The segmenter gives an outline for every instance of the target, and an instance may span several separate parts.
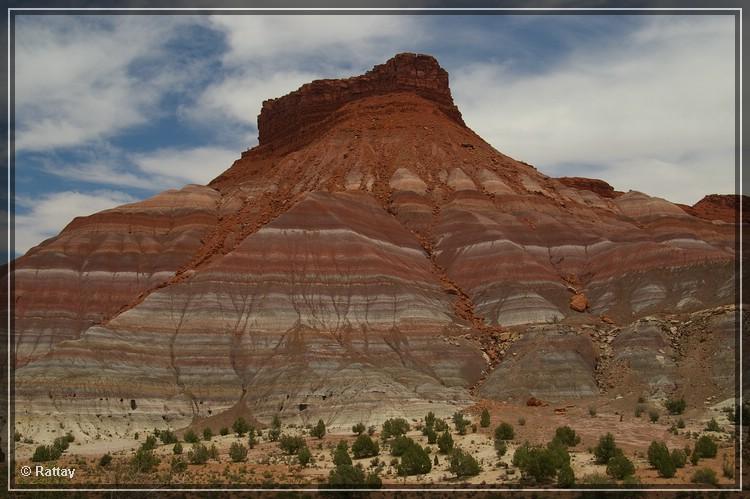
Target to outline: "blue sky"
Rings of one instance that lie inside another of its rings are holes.
[[[210,181],[257,141],[256,119],[262,100],[282,95],[313,79],[357,75],[403,51],[433,54],[450,73],[452,93],[468,125],[498,149],[553,176],[574,175],[602,178],[622,190],[633,189],[691,205],[705,194],[734,192],[734,19],[730,16],[455,15],[347,16],[124,16],[20,16],[16,18],[15,86],[16,90],[16,250],[18,254],[59,231],[71,218],[151,196],[161,190]]]

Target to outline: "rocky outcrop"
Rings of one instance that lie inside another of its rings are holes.
[[[371,96],[400,92],[406,92],[418,95],[431,101],[447,116],[459,124],[464,125],[461,115],[453,102],[448,83],[448,74],[431,55],[403,53],[397,55],[384,64],[376,66],[363,75],[347,79],[325,80],[316,80],[283,97],[264,101],[258,120],[259,144],[264,145],[283,139],[295,139],[317,127],[336,110],[349,102]]]
[[[633,383],[667,391],[679,385],[682,374],[666,329],[635,321],[656,314],[688,314],[734,302],[735,226],[692,217],[671,202],[636,192],[621,194],[593,179],[550,179],[531,166],[501,154],[465,126],[451,100],[445,71],[431,57],[404,53],[359,78],[319,81],[265,104],[259,119],[260,142],[206,187],[193,186],[75,221],[62,232],[16,262],[16,391],[19,413],[30,425],[49,414],[78,414],[95,426],[102,414],[123,432],[160,425],[179,425],[228,411],[242,411],[267,424],[275,413],[303,424],[321,418],[333,425],[423,414],[430,408],[448,414],[477,394],[485,397],[550,400],[587,397],[624,382],[603,372],[623,365]],[[624,326],[617,333],[599,318]]]
[[[747,212],[750,208],[750,196],[711,194],[706,196],[692,206],[682,204],[678,204],[685,212],[696,217],[708,220],[716,220],[731,223],[738,223],[740,206],[742,204],[743,212],[743,223],[750,223],[750,219]]]

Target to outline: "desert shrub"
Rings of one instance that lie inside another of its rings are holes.
[[[248,452],[248,450],[245,446],[238,442],[233,442],[229,449],[229,455],[230,459],[234,462],[241,462],[246,460]]]
[[[182,473],[186,471],[188,466],[186,461],[181,457],[173,457],[170,464],[171,471],[174,473]]]
[[[498,458],[501,458],[507,451],[507,446],[506,441],[502,440],[495,440],[494,443],[494,447]]]
[[[389,439],[393,437],[397,437],[406,434],[410,428],[408,423],[405,419],[401,418],[393,418],[385,421],[382,426],[381,438],[385,440]]]
[[[352,445],[352,453],[355,459],[377,456],[379,453],[379,444],[369,436],[364,434],[360,434]]]
[[[649,464],[658,470],[660,476],[666,478],[670,478],[674,476],[676,472],[676,466],[670,453],[665,443],[662,442],[652,441],[648,449],[647,454]]]
[[[390,447],[391,455],[396,456],[401,456],[406,450],[409,446],[415,443],[411,438],[406,437],[402,435],[397,437],[391,442]]]
[[[674,415],[678,415],[683,413],[686,407],[686,403],[683,397],[679,399],[670,399],[665,402],[665,407],[669,413],[669,414]]]
[[[214,460],[219,461],[219,454],[218,449],[215,444],[213,444],[208,448],[209,458]]]
[[[554,439],[548,443],[546,447],[555,468],[559,469],[566,465],[570,465],[570,456],[568,452],[567,447]]]
[[[196,434],[193,430],[189,430],[185,433],[184,437],[184,441],[188,443],[194,444],[198,442],[199,440],[198,436]]]
[[[479,464],[471,454],[459,448],[456,448],[451,452],[450,459],[449,471],[454,474],[459,478],[478,475],[481,470]]]
[[[35,451],[31,459],[34,462],[43,462],[56,460],[60,457],[61,453],[58,449],[53,446],[41,445],[36,447]]]
[[[624,454],[619,454],[611,457],[607,465],[606,471],[608,475],[616,479],[621,480],[628,476],[633,475],[635,471],[635,468],[632,462]]]
[[[67,432],[64,437],[69,443],[73,443],[71,442],[75,441],[75,437],[73,436],[71,432]]]
[[[452,419],[458,434],[462,435],[466,435],[466,429],[470,424],[469,420],[465,419],[464,415],[460,412],[455,412]]]
[[[172,444],[177,442],[178,440],[174,432],[170,430],[164,430],[159,433],[159,437],[163,444]]]
[[[538,446],[530,446],[527,442],[521,446],[517,448],[512,459],[513,465],[518,467],[522,471],[524,475],[533,477],[536,481],[540,482],[555,476],[557,471],[555,464],[555,457],[551,451],[547,448]]]
[[[204,464],[208,461],[209,457],[209,452],[208,448],[204,445],[200,443],[197,443],[192,446],[191,450],[189,450],[187,455],[188,459],[191,464]]]
[[[213,435],[211,428],[205,427],[203,431],[203,438],[205,441],[209,441],[212,439]]]
[[[106,467],[110,464],[112,460],[112,456],[108,453],[102,455],[99,461],[99,466],[102,467]]]
[[[221,436],[225,436],[229,434],[229,429],[226,427],[222,427],[219,432],[219,433]]]
[[[564,445],[569,447],[573,447],[580,443],[580,436],[576,434],[575,430],[574,430],[568,426],[563,426],[556,429],[554,439]]]
[[[502,422],[499,426],[495,428],[494,435],[494,440],[512,440],[514,437],[514,430],[512,426],[508,423]]]
[[[177,442],[173,447],[173,454],[178,455],[182,454],[183,452],[183,447],[181,443]]]
[[[594,449],[595,460],[597,464],[607,464],[612,457],[622,452],[616,445],[614,437],[611,433],[608,433],[599,439],[598,443]]]
[[[397,469],[399,476],[405,476],[423,474],[428,473],[431,469],[432,465],[429,457],[425,450],[420,445],[413,441],[409,441],[411,442],[404,451]]]
[[[568,464],[561,467],[557,474],[557,486],[560,488],[572,488],[575,484],[575,475],[572,467]]]
[[[304,439],[299,436],[295,436],[285,435],[281,434],[279,441],[279,446],[286,454],[291,455],[297,454],[299,450],[306,445]]]
[[[707,484],[715,486],[718,484],[718,480],[715,471],[709,468],[701,468],[694,472],[691,478],[691,482],[701,484]]]
[[[481,414],[480,419],[480,426],[484,428],[489,427],[490,425],[491,420],[490,418],[490,414],[487,408],[484,408]]]
[[[278,441],[281,433],[281,421],[278,415],[275,415],[272,420],[271,428],[268,433],[268,437],[269,441]]]
[[[445,430],[437,439],[437,444],[440,452],[446,454],[450,453],[453,448],[453,440],[451,435],[449,431]]]
[[[715,419],[716,418],[712,418],[707,424],[706,428],[704,429],[707,431],[715,432],[719,432],[722,430],[721,429],[718,423]]]
[[[425,425],[427,427],[434,427],[436,419],[434,412],[430,411],[431,412],[428,412],[424,419]]]
[[[717,445],[712,438],[706,435],[702,435],[697,441],[695,445],[694,452],[700,458],[712,458],[716,456],[717,452]]]
[[[142,445],[141,443],[141,448],[145,450],[152,450],[156,448],[157,442],[156,437],[152,435],[149,435],[143,443]]]
[[[307,466],[312,460],[312,455],[308,447],[306,445],[299,449],[297,455],[299,463],[303,466]]]
[[[634,413],[635,417],[636,417],[640,418],[643,413],[646,409],[646,406],[643,404],[637,404]]]
[[[723,458],[722,466],[722,470],[723,476],[730,479],[734,479],[735,469],[735,464],[734,460],[729,457],[726,453]]]
[[[649,417],[651,422],[654,423],[658,421],[660,417],[660,416],[659,412],[655,409],[651,409],[649,412]]]
[[[374,488],[378,488],[383,484],[376,472],[365,475],[364,471],[360,465],[354,466],[350,464],[338,465],[330,472],[327,484],[328,487],[335,488],[354,488],[359,487]]]
[[[247,422],[243,417],[238,417],[232,425],[232,430],[236,433],[238,437],[242,437],[247,432],[249,428],[249,424]]]
[[[579,483],[582,485],[601,488],[602,487],[616,484],[611,478],[604,474],[598,473],[593,473],[584,476]]]
[[[595,407],[594,406],[590,406],[588,411],[591,417],[595,417],[597,413],[597,411]]]
[[[369,436],[373,436],[376,432],[376,427],[375,425],[371,425],[367,427],[367,432]]]
[[[316,438],[321,439],[325,436],[326,432],[326,426],[322,419],[319,420],[316,425],[311,429],[310,434]]]
[[[247,438],[248,446],[250,449],[254,448],[257,443],[257,439],[256,432],[255,428],[252,425],[248,430],[248,440]]]
[[[364,433],[366,429],[365,425],[361,422],[356,424],[352,426],[352,432],[356,435],[360,435]]]
[[[160,463],[160,459],[153,454],[153,450],[140,447],[131,460],[131,465],[135,472],[150,473]]]
[[[674,464],[676,468],[683,468],[686,464],[687,460],[687,456],[684,450],[678,449],[673,449],[671,452],[671,457]]]
[[[429,445],[430,444],[436,444],[438,436],[436,431],[435,431],[433,427],[428,427],[426,430],[425,434],[427,437]]]
[[[684,429],[685,427],[685,423],[683,419],[681,418],[679,418],[676,424],[677,428]]]
[[[334,451],[333,456],[333,462],[336,466],[345,465],[351,465],[352,461],[348,451],[348,446],[346,441],[341,440],[337,445]]]
[[[523,417],[519,417],[517,421],[518,425],[521,426],[525,426],[526,422],[526,419]]]
[[[14,433],[14,441],[16,442],[20,442],[22,438],[22,434],[20,432],[16,431]]]

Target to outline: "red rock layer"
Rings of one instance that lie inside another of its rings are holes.
[[[89,327],[115,314],[141,292],[164,281],[189,259],[202,243],[202,239],[217,222],[219,193],[209,187],[189,186],[181,190],[168,191],[147,200],[75,219],[56,237],[41,243],[15,262],[13,275],[15,290],[15,345],[16,365],[21,366],[45,354],[57,343],[77,338]]]
[[[416,94],[432,101],[450,118],[460,124],[464,124],[459,111],[453,103],[448,83],[448,74],[430,55],[403,53],[394,57],[384,64],[376,66],[364,75],[347,79],[325,80],[316,80],[283,97],[264,101],[258,120],[259,144],[263,145],[282,140],[296,140],[318,126],[333,112],[345,104],[365,97],[405,91]]]
[[[706,196],[691,207],[683,204],[678,204],[684,211],[696,217],[708,220],[718,220],[730,223],[737,223],[741,203],[743,210],[743,223],[750,223],[750,197],[746,196],[742,196],[742,203],[739,195],[728,195],[712,194]]]
[[[593,192],[604,198],[614,198],[624,193],[620,191],[616,191],[613,187],[603,180],[579,177],[561,177],[556,179],[563,184],[569,187]]]

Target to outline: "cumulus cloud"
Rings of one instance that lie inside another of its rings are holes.
[[[165,46],[176,26],[185,21],[180,16],[152,18],[144,16],[19,16],[16,29],[15,70],[16,150],[49,150],[54,148],[78,146],[89,142],[108,138],[130,127],[143,124],[158,111],[156,107],[160,97],[174,82],[176,75],[171,73],[168,65],[147,69],[133,67],[139,62],[145,62],[164,54]]]
[[[33,199],[22,197],[17,198],[17,206],[27,212],[15,216],[15,254],[22,254],[42,241],[56,234],[75,217],[88,215],[126,203],[136,201],[132,197],[124,193],[116,191],[97,191],[86,193],[75,191],[66,191],[49,194]]]
[[[611,182],[619,189],[635,189],[691,204],[710,192],[730,193],[734,191],[734,19],[728,16],[648,16],[640,27],[615,44],[579,46],[545,71],[521,75],[508,65],[473,63],[452,74],[454,94],[468,124],[502,152],[534,164],[544,172],[554,175],[593,174]]]

